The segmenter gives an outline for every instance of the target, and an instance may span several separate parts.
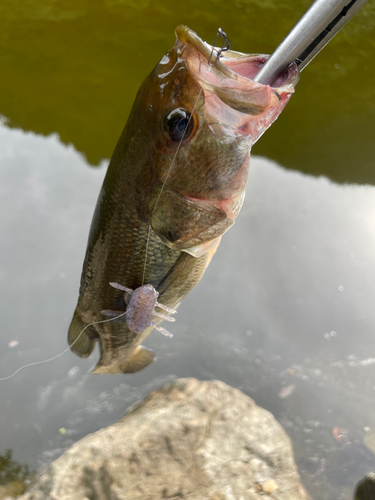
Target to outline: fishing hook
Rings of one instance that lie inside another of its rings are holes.
[[[225,32],[219,27],[212,47],[212,51],[210,57],[208,61],[208,65],[212,67],[215,66],[215,65],[218,60],[222,55],[222,52],[224,52],[231,49],[231,44]],[[216,42],[220,36],[223,40],[222,46],[220,48],[216,48]],[[214,54],[215,53],[216,53],[214,62],[212,64],[211,60]]]

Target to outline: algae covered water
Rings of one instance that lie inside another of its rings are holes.
[[[291,437],[302,481],[314,499],[351,498],[355,483],[374,468],[375,434],[375,355],[373,298],[375,234],[375,191],[373,126],[375,113],[373,7],[368,3],[303,72],[295,94],[283,114],[254,147],[245,204],[234,227],[227,233],[201,283],[181,304],[171,341],[154,331],[145,344],[156,352],[157,361],[143,372],[130,376],[90,377],[99,353],[83,361],[69,352],[51,364],[32,367],[0,385],[0,454],[13,449],[12,459],[35,469],[59,456],[67,446],[88,433],[115,422],[131,404],[155,388],[178,377],[193,376],[202,379],[220,379],[240,389],[274,414]],[[4,1],[1,6],[0,57],[3,77],[0,81],[0,113],[3,117],[0,132],[0,184],[1,376],[8,375],[24,364],[53,356],[66,348],[66,335],[77,298],[80,274],[92,214],[108,160],[122,129],[140,83],[174,41],[174,28],[183,21],[211,44],[219,25],[227,32],[235,51],[270,53],[307,8],[310,2],[217,2],[180,4],[178,11],[172,2],[112,2],[72,4],[64,0],[54,4],[34,1],[31,5]]]

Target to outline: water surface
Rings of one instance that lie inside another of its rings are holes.
[[[115,422],[131,404],[155,388],[178,377],[217,378],[239,388],[275,415],[291,437],[302,479],[314,499],[351,499],[355,483],[374,468],[375,436],[375,356],[373,290],[375,279],[375,177],[373,173],[375,92],[374,87],[374,5],[368,4],[303,73],[295,95],[279,119],[255,146],[245,205],[234,227],[227,233],[202,281],[180,307],[172,341],[153,331],[145,344],[156,351],[157,361],[143,372],[130,376],[89,376],[98,359],[98,350],[85,361],[68,352],[51,363],[25,369],[11,380],[0,383],[0,453],[11,447],[14,458],[34,469],[59,456],[67,446],[88,433]],[[183,2],[176,13],[175,3],[114,1],[76,4],[63,0],[59,2],[1,2],[0,59],[3,76],[0,80],[0,114],[4,117],[0,130],[0,266],[1,378],[24,364],[54,356],[66,348],[66,334],[77,299],[80,275],[90,221],[105,169],[141,81],[174,42],[173,27],[183,22],[211,42],[219,25],[226,29],[234,50],[249,52],[271,52],[307,7],[309,2],[196,2]],[[332,432],[337,426],[347,431],[347,443],[335,441]]]

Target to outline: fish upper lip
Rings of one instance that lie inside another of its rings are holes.
[[[254,55],[246,54],[230,50],[223,53],[221,59],[217,59],[214,66],[216,70],[232,80],[234,80],[240,84],[267,87],[269,85],[264,85],[253,81],[252,79],[269,57],[269,55],[262,54]],[[184,25],[180,25],[175,29],[178,40],[184,44],[188,44],[195,48],[207,63],[211,57],[213,48],[209,43],[205,42],[191,29]],[[293,92],[294,88],[298,82],[299,78],[299,73],[296,63],[291,63],[285,71],[281,74],[270,88],[278,95],[284,92]],[[244,74],[246,67],[246,63],[248,67],[247,70],[248,75]]]

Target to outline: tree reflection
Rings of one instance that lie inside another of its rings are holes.
[[[2,454],[0,454],[0,486],[4,486],[6,491],[0,491],[0,498],[3,492],[5,494],[14,496],[23,493],[32,473],[26,464],[22,464],[12,459],[12,449],[8,449]]]

